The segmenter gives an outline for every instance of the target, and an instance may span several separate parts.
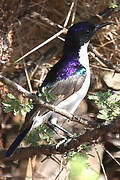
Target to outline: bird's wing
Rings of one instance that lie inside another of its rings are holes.
[[[86,76],[86,74],[82,74],[84,75],[74,75],[69,77],[69,78],[58,81],[53,84],[46,89],[47,90],[46,94],[48,94],[53,97],[49,103],[56,106],[57,105],[61,102],[69,97],[81,88],[85,80]],[[29,122],[29,121],[33,121],[33,118],[37,115],[41,116],[46,114],[50,111],[44,107],[42,107],[38,104],[35,104],[33,109],[26,115],[25,122],[22,129],[21,129],[22,131],[28,126]],[[44,98],[45,103],[46,102],[46,98]],[[47,119],[46,120],[47,122]]]
[[[51,88],[48,88],[48,93],[55,95],[55,99],[51,102],[49,102],[55,105],[57,105],[62,101],[66,99],[81,88],[85,80],[86,76],[85,74],[83,75],[74,75],[69,77],[69,78],[58,81],[55,83],[54,84]]]

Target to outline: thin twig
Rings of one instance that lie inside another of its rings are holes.
[[[73,9],[73,13],[71,23],[71,25],[73,25],[75,18],[77,6],[77,1],[79,0],[75,0],[75,4]]]
[[[67,16],[65,22],[63,26],[63,29],[61,30],[57,33],[42,43],[34,48],[30,51],[17,60],[16,63],[20,61],[24,58],[31,54],[32,53],[45,45],[50,42],[63,33],[66,32],[65,26],[66,27],[67,26],[71,13],[75,3],[75,1],[73,1],[70,8]],[[62,27],[61,25],[60,27]]]
[[[45,45],[56,38],[64,32],[65,32],[65,29],[60,30],[58,33],[55,34],[51,37],[39,45],[34,48],[30,51],[17,60],[16,63],[20,61],[32,53]]]
[[[27,81],[29,88],[30,92],[32,93],[33,92],[32,87],[28,73],[26,63],[24,59],[24,69]]]
[[[91,67],[103,70],[108,71],[114,72],[115,70],[107,68],[94,65],[91,64],[90,67]]]
[[[106,153],[119,165],[120,167],[120,162],[118,162],[110,152],[106,149],[105,148]]]
[[[75,4],[75,0],[74,0],[71,5],[68,13],[64,24],[63,27],[65,28],[67,25],[70,18],[70,16],[72,12],[73,8]]]
[[[43,16],[40,14],[36,12],[33,12],[30,16],[30,18],[38,18],[36,19],[40,18],[39,19],[44,21],[44,24],[46,22],[48,24],[55,27],[56,26],[60,28],[61,29],[63,29],[63,25],[62,27],[61,25],[54,22],[48,18]],[[27,18],[29,17],[24,17]]]
[[[106,180],[108,180],[105,170],[105,168],[104,167],[101,159],[97,148],[96,147],[94,143],[94,147],[98,157],[101,167],[102,168],[105,179]]]
[[[28,85],[29,88],[31,93],[32,93],[32,88],[31,84],[28,73],[27,68],[25,61],[25,59],[23,63],[24,65],[24,69],[27,81]],[[20,38],[19,39],[20,35],[18,32],[18,29],[15,27],[17,34],[17,38],[19,43],[19,47],[21,52],[21,55],[23,55],[22,42]],[[19,26],[21,27],[21,23],[18,19]]]
[[[102,64],[103,62],[107,67],[115,70],[115,72],[116,72],[120,73],[120,69],[109,61],[105,58],[104,57],[104,56],[97,51],[95,47],[94,49],[91,43],[90,46],[89,46],[91,51],[98,57],[102,60]]]

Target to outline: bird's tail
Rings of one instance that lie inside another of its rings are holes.
[[[21,142],[29,131],[31,129],[32,123],[28,126],[30,127],[28,127],[21,132],[16,138],[12,144],[10,146],[6,153],[6,157],[9,157],[13,154],[17,147]]]
[[[6,157],[10,157],[14,152],[19,145],[26,135],[30,130],[32,126],[33,122],[33,119],[36,114],[37,113],[39,109],[39,105],[38,104],[34,104],[34,106],[32,110],[26,114],[25,123],[24,121],[23,127],[22,127],[20,132],[19,134],[14,141],[10,146],[6,153]]]

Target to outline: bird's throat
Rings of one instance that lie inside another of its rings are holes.
[[[88,51],[88,46],[89,42],[87,43],[86,43],[82,46],[77,49],[77,52],[75,48],[74,50],[74,47],[69,49],[68,47],[68,49],[64,49],[64,55],[65,59],[78,60],[80,64],[84,66],[85,68],[89,67]]]
[[[79,59],[80,65],[81,63],[83,67],[84,66],[87,70],[89,68],[89,64],[88,53],[88,43],[90,42],[86,43],[82,46],[81,45],[81,49],[79,51]]]

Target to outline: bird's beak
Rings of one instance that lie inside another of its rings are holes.
[[[106,25],[116,24],[113,22],[104,22],[106,23],[99,24],[95,26],[94,33],[103,27],[108,26]]]

